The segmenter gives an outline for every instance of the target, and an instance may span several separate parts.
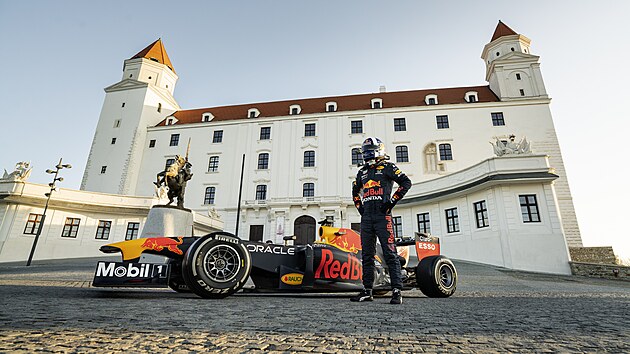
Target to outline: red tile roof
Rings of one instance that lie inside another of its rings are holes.
[[[453,104],[469,104],[464,97],[467,91],[477,91],[478,102],[499,102],[497,96],[486,86],[465,87],[419,90],[382,93],[374,93],[343,96],[301,99],[272,102],[253,103],[237,105],[183,110],[178,111],[173,114],[178,121],[175,125],[198,123],[202,123],[202,113],[210,112],[214,117],[212,121],[222,121],[244,119],[248,118],[248,110],[254,108],[258,109],[260,113],[259,118],[289,116],[289,106],[297,104],[301,107],[300,115],[326,113],[326,102],[337,102],[337,112],[343,111],[347,112],[371,109],[371,99],[376,98],[382,98],[382,108],[390,108],[420,106],[426,106],[425,97],[431,94],[438,95],[438,105]],[[166,119],[158,124],[158,126],[165,126]],[[286,117],[290,120],[294,117]]]
[[[491,41],[493,41],[503,36],[513,35],[517,34],[516,32],[502,22],[500,20],[496,28],[492,37]]]
[[[154,42],[135,55],[131,59],[140,58],[144,58],[157,61],[158,62],[165,65],[175,73],[173,66],[168,56],[160,38]]]

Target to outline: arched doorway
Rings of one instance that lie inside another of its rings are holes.
[[[297,218],[294,223],[294,235],[296,236],[296,240],[293,242],[297,245],[300,244],[302,245],[307,244],[311,244],[315,241],[316,231],[316,221],[312,216],[304,215]]]

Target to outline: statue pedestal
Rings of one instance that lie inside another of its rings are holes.
[[[191,210],[178,208],[174,206],[156,205],[151,208],[148,215],[143,229],[140,238],[159,237],[193,236],[193,214]],[[139,262],[146,263],[166,263],[169,258],[157,255],[143,254]]]

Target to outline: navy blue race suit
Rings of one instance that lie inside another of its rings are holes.
[[[374,281],[374,257],[376,253],[376,237],[380,242],[386,263],[389,269],[392,288],[402,289],[401,268],[395,245],[395,239],[391,214],[391,210],[398,201],[402,199],[411,186],[411,181],[395,164],[385,161],[381,161],[371,165],[366,164],[358,172],[352,190],[354,203],[362,216],[361,221],[361,236],[363,271],[363,284],[366,289],[372,289]],[[399,186],[392,196],[392,188],[394,181]]]

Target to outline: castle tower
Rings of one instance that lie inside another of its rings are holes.
[[[530,39],[516,32],[502,22],[499,21],[491,40],[484,48],[481,57],[486,64],[486,79],[489,83],[491,89],[502,101],[527,98],[548,98],[540,70],[539,57],[530,53]]]
[[[124,62],[122,80],[104,89],[106,94],[88,159],[81,186],[82,190],[129,195],[135,194],[142,156],[145,146],[150,143],[146,140],[148,126],[153,126],[180,108],[173,96],[173,92],[178,78],[160,38],[129,59]]]

